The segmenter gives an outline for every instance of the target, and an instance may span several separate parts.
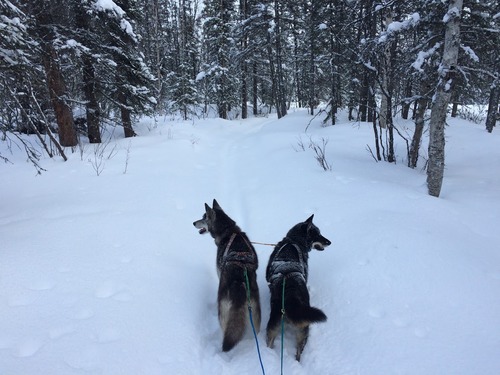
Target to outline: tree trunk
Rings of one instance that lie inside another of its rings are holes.
[[[33,14],[35,14],[37,24],[36,29],[41,40],[42,50],[42,60],[46,75],[48,89],[56,120],[58,127],[59,141],[62,147],[72,147],[77,145],[78,141],[72,111],[66,100],[69,95],[59,64],[57,53],[53,45],[55,38],[52,22],[52,18],[49,7],[51,5],[41,0],[36,0],[33,5]]]
[[[68,97],[68,93],[57,59],[57,53],[51,44],[44,43],[44,54],[43,61],[47,78],[47,82],[51,100],[53,106],[58,127],[58,132],[60,144],[64,147],[72,147],[77,145],[78,143],[76,131],[74,127],[74,121],[72,111],[70,107],[66,102],[66,98]]]
[[[417,108],[415,112],[415,129],[410,147],[408,165],[411,168],[416,168],[418,163],[419,151],[425,123],[425,113],[428,105],[428,101],[426,96],[428,92],[428,86],[422,83],[421,96],[417,101]]]
[[[258,81],[257,68],[257,64],[258,63],[254,62],[252,67],[253,71],[252,78],[252,95],[253,111],[253,115],[256,116],[258,115]]]
[[[124,128],[124,134],[125,138],[133,137],[137,135],[136,134],[133,129],[131,117],[131,113],[130,109],[127,108],[126,103],[122,103],[120,109],[120,110],[122,125]],[[126,101],[123,94],[120,94],[121,99]]]
[[[410,98],[412,95],[412,88],[413,82],[411,77],[408,77],[406,81],[405,89],[404,94],[406,99]],[[408,100],[404,100],[402,106],[402,115],[401,115],[403,119],[408,119],[411,102]]]
[[[302,83],[300,77],[301,67],[300,69],[299,54],[298,37],[297,32],[294,31],[293,35],[294,47],[294,75],[296,90],[296,96],[299,109],[302,108],[304,100],[303,96]]]
[[[452,104],[451,117],[455,118],[456,116],[457,118],[458,110],[458,102],[456,101],[452,101]]]
[[[241,71],[241,118],[245,120],[248,116],[248,95],[247,84],[248,72],[247,63],[244,58],[241,63],[242,64]],[[246,0],[240,0],[240,14],[243,22],[247,19],[248,15],[247,8],[247,4]],[[242,41],[242,48],[244,52],[248,46],[248,40],[246,34]]]
[[[241,118],[245,120],[248,116],[248,100],[247,79],[247,66],[246,62],[243,62],[242,74],[241,89]]]
[[[128,105],[127,100],[127,96],[123,88],[119,86],[122,85],[119,83],[117,95],[117,100],[120,110],[120,114],[122,125],[124,129],[124,134],[125,138],[133,137],[137,135],[136,134],[133,129],[131,114],[131,111]],[[117,82],[119,82],[121,77],[125,76],[119,72],[123,69],[119,66],[117,69],[117,75],[118,73]]]
[[[388,99],[387,108],[387,115],[386,122],[388,134],[388,153],[387,160],[388,162],[392,163],[396,162],[396,160],[394,148],[394,127],[392,113],[392,97],[390,94],[387,99]]]
[[[389,105],[390,107],[389,101],[391,101],[389,90],[388,88],[389,84],[389,75],[392,69],[391,64],[391,55],[390,51],[391,47],[391,43],[387,43],[384,49],[384,53],[381,57],[381,84],[380,82],[382,92],[380,108],[379,113],[379,122],[381,128],[387,128]],[[386,28],[392,21],[392,16],[388,15],[385,20]]]
[[[83,61],[83,89],[86,100],[86,110],[87,132],[90,143],[101,143],[100,126],[100,111],[95,92],[95,71],[91,57],[85,54],[82,59]]]
[[[490,93],[488,110],[486,120],[486,128],[489,133],[491,133],[499,115],[498,108],[499,108],[500,92],[500,79],[499,82],[496,82],[492,85]]]
[[[368,106],[369,86],[368,73],[364,71],[363,75],[362,84],[360,90],[359,116],[359,121],[363,122],[367,122],[368,110]]]
[[[448,106],[451,96],[454,82],[457,74],[455,65],[457,64],[460,42],[460,18],[463,4],[463,0],[450,0],[448,11],[445,17],[446,23],[446,27],[443,56],[439,70],[440,77],[436,90],[435,98],[432,105],[429,135],[429,159],[427,171],[427,179],[428,193],[432,196],[439,197],[441,191],[443,179],[445,163],[445,141],[444,130]]]
[[[92,58],[90,54],[84,52],[82,56],[82,75],[83,91],[86,101],[85,105],[86,111],[87,133],[90,143],[101,143],[100,128],[100,113],[96,95],[96,85],[95,70]],[[85,46],[87,36],[91,31],[89,15],[81,2],[76,6],[75,14],[76,26],[80,29],[79,34],[82,38],[81,43]]]
[[[278,117],[279,118],[286,116],[287,112],[286,96],[285,92],[284,81],[283,65],[282,58],[282,52],[281,37],[280,2],[279,0],[275,0],[275,5],[276,13],[275,11],[276,37],[276,43],[275,47],[276,51],[276,106]]]
[[[458,114],[459,97],[459,93],[460,89],[456,89],[451,93],[451,97],[450,100],[452,104],[451,117],[456,118]]]
[[[373,116],[373,120],[372,124],[374,132],[375,143],[376,151],[376,159],[377,161],[381,161],[382,160],[380,146],[380,142],[379,138],[378,129],[376,118],[376,116]]]

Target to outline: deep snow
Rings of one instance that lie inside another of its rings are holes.
[[[292,336],[285,338],[284,374],[389,375],[393,374],[436,375],[500,375],[500,132],[486,133],[483,126],[451,118],[447,127],[446,172],[440,199],[427,195],[424,171],[405,167],[405,144],[398,138],[398,164],[376,163],[365,148],[368,143],[373,149],[373,135],[370,124],[349,123],[343,118],[337,126],[322,128],[318,118],[304,131],[312,117],[298,109],[279,121],[273,117],[226,121],[214,119],[185,122],[144,120],[133,140],[113,136],[106,148],[100,175],[95,172],[94,146],[88,145],[70,154],[67,162],[45,158],[41,164],[48,170],[39,177],[15,145],[10,153],[5,142],[0,142],[0,151],[15,164],[0,164],[0,375],[58,375],[89,374],[123,375],[190,374],[261,374],[260,366],[251,332],[231,353],[220,353],[221,338],[216,309],[217,274],[215,268],[215,246],[210,236],[200,236],[191,223],[202,215],[205,203],[216,199],[253,241],[278,242],[291,226],[315,213],[315,223],[333,243],[323,252],[312,251],[309,261],[311,303],[327,313],[328,322],[314,326],[301,363],[295,362]],[[271,247],[256,245],[260,266],[258,272],[263,310],[263,329],[267,321],[269,292],[263,275]],[[279,337],[275,349],[266,348],[264,328],[258,336],[267,375],[280,373]],[[327,173],[319,167],[307,146],[310,137],[318,143],[328,137],[327,156],[333,170]],[[398,121],[399,128],[412,127],[411,122]]]

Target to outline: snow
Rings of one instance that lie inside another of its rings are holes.
[[[415,26],[419,24],[420,19],[420,15],[417,13],[413,13],[407,17],[404,21],[394,21],[390,22],[387,26],[387,30],[383,32],[379,38],[378,43],[382,43],[386,42],[388,37],[393,34],[397,33]]]
[[[113,14],[116,18],[120,20],[120,28],[132,38],[135,40],[136,36],[133,30],[133,28],[129,21],[125,18],[126,16],[125,11],[112,0],[96,0],[94,4],[94,8],[99,11],[109,12]]]
[[[451,7],[448,11],[443,18],[443,23],[448,23],[450,20],[460,16],[460,10],[456,7]]]
[[[440,43],[436,43],[433,47],[426,51],[419,51],[417,55],[416,59],[411,65],[413,68],[421,72],[425,71],[421,68],[428,58],[435,54],[439,49],[441,45]]]
[[[450,78],[445,84],[444,87],[444,91],[450,91],[450,90],[452,86],[451,86],[453,82]]]
[[[121,7],[116,4],[113,0],[96,0],[94,6],[97,10],[102,11],[109,11],[116,14],[119,18],[125,17],[125,13]]]
[[[204,71],[202,71],[198,73],[195,79],[196,81],[200,81],[204,79],[206,76],[206,72]]]
[[[461,47],[466,54],[470,58],[475,62],[479,62],[479,58],[471,47],[464,45],[459,46]]]
[[[105,134],[102,171],[98,177],[93,164],[99,156],[98,146],[83,144],[81,150],[67,151],[68,161],[44,158],[41,162],[46,171],[38,177],[19,148],[0,142],[0,152],[14,163],[1,163],[0,208],[0,373],[29,375],[132,374],[261,374],[253,336],[249,332],[231,353],[222,353],[216,303],[218,281],[215,266],[215,245],[209,235],[200,236],[191,223],[202,216],[205,204],[215,198],[253,241],[277,243],[293,225],[315,213],[314,222],[333,243],[324,252],[312,251],[309,260],[309,284],[312,304],[324,310],[329,321],[314,326],[300,363],[295,362],[293,336],[285,335],[284,374],[407,375],[496,375],[500,373],[500,236],[500,176],[496,166],[500,165],[500,132],[487,133],[482,126],[455,119],[448,119],[445,179],[440,199],[427,195],[424,170],[405,167],[405,143],[397,139],[398,164],[375,163],[365,146],[373,144],[372,124],[348,122],[343,112],[336,126],[323,128],[303,110],[292,110],[281,121],[272,116],[238,121],[211,119],[182,122],[146,119],[135,129],[139,137],[121,140],[119,131]],[[314,139],[329,138],[326,155],[333,168],[325,173],[317,164],[311,149],[296,147],[300,135]],[[256,244],[260,265],[258,272],[264,327],[269,315],[269,293],[265,280],[265,267],[272,248]],[[274,350],[266,347],[264,329],[257,336],[267,375],[280,372],[279,336]],[[401,131],[411,133],[412,123],[396,120]]]

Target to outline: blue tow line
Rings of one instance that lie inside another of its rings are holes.
[[[285,293],[285,285],[286,277],[283,277],[282,298],[282,307],[281,311],[282,315],[281,320],[281,375],[283,375],[283,368],[284,348],[284,338],[285,318],[285,297],[284,299]]]
[[[247,270],[248,269],[244,268],[244,272],[246,284],[247,296],[248,303],[249,317],[256,344],[259,361],[261,366],[262,374],[265,375],[265,371],[263,363],[261,356],[258,340],[257,335],[254,324],[252,315],[252,311],[250,293],[250,286],[248,277]]]

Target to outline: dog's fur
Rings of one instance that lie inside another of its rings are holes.
[[[192,224],[200,230],[201,235],[208,231],[214,239],[217,249],[217,269],[219,277],[218,300],[218,312],[219,320],[223,333],[223,339],[222,350],[226,352],[232,349],[242,338],[245,332],[249,318],[247,293],[245,273],[246,268],[250,289],[250,300],[255,329],[259,332],[261,319],[261,312],[259,292],[256,275],[256,271],[258,267],[258,260],[257,255],[247,236],[223,210],[214,198],[212,208],[205,203],[205,213],[202,219],[196,221]]]
[[[269,284],[271,299],[271,311],[267,329],[267,345],[272,348],[276,337],[280,329],[280,324],[282,313],[283,282],[285,282],[284,301],[285,321],[294,326],[296,333],[296,360],[299,361],[309,335],[309,324],[326,321],[327,317],[320,309],[310,306],[310,299],[307,287],[308,271],[308,256],[311,249],[322,250],[331,243],[328,239],[322,236],[319,229],[312,222],[314,214],[304,222],[299,223],[290,229],[285,238],[277,244],[269,260],[266,271],[266,278]]]

